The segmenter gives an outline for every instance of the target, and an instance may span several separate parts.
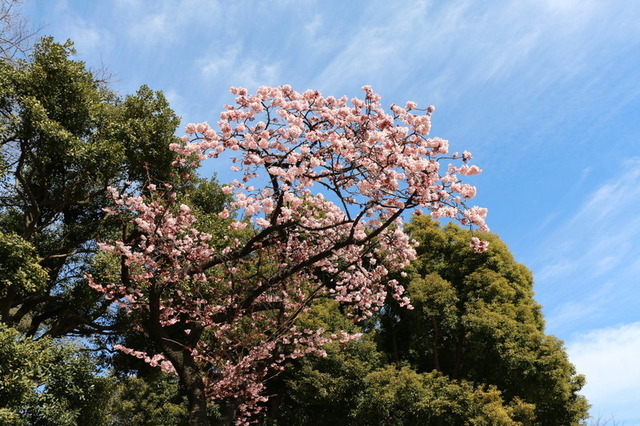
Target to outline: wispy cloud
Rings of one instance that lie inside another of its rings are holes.
[[[336,50],[328,61],[322,64],[311,85],[315,87],[336,89],[340,93],[369,82],[380,90],[413,98],[417,96],[439,106],[467,102],[470,97],[478,102],[491,90],[503,96],[504,112],[513,116],[516,109],[507,105],[519,105],[517,109],[526,113],[542,97],[552,97],[554,85],[573,81],[578,74],[587,73],[595,66],[607,66],[607,57],[618,47],[640,42],[640,28],[636,24],[640,18],[640,7],[612,7],[607,3],[594,1],[552,0],[517,0],[481,3],[462,1],[437,2],[416,0],[407,3],[401,8],[394,3],[370,2],[361,11],[362,16],[355,29],[339,31],[331,42]],[[584,84],[575,94],[565,93],[566,97],[562,102],[575,102],[576,106],[583,108],[588,97],[599,90]],[[567,117],[554,111],[555,115],[535,124],[548,126]],[[486,103],[485,109],[496,106]],[[594,86],[602,81],[592,81]]]
[[[97,26],[91,21],[82,16],[65,1],[56,3],[53,9],[54,13],[59,25],[65,28],[64,34],[49,34],[50,29],[48,24],[43,24],[42,34],[53,35],[59,39],[56,41],[62,42],[68,39],[72,40],[78,53],[82,58],[93,55],[99,55],[113,48],[115,41],[111,32],[107,29]]]
[[[170,25],[170,20],[172,19],[166,11],[161,11],[147,16],[142,20],[135,22],[129,29],[130,36],[138,42],[146,45],[158,43],[170,42],[173,37],[167,37],[172,31],[173,25]]]
[[[242,54],[243,49],[237,44],[218,52],[214,52],[210,59],[205,59],[199,60],[197,65],[203,78],[206,80],[215,81],[218,85],[222,79],[229,85],[242,86],[254,89],[261,85],[269,85],[284,84],[278,80],[279,76],[279,65],[260,62],[252,58]]]
[[[580,335],[567,343],[567,350],[571,360],[579,372],[587,376],[587,385],[583,388],[583,392],[595,408],[591,413],[593,417],[614,418],[617,423],[640,424],[640,415],[637,407],[640,407],[640,334],[640,321],[613,327],[597,329]]]
[[[205,26],[216,26],[223,18],[218,1],[214,0],[192,0],[158,1],[152,2],[136,0],[118,0],[116,4],[122,13],[123,18],[120,24],[129,36],[131,41],[145,48],[163,46],[163,48],[174,45],[183,46],[190,41],[188,36],[194,32],[199,32]]]
[[[617,175],[606,181],[590,193],[572,216],[563,222],[556,222],[556,227],[538,244],[538,255],[533,265],[536,277],[537,293],[543,304],[548,306],[547,318],[551,329],[555,332],[582,322],[587,329],[597,322],[608,321],[609,325],[618,321],[622,312],[632,314],[637,311],[633,300],[640,300],[640,262],[636,254],[640,252],[640,218],[635,212],[640,204],[640,158],[633,158],[626,161]],[[617,310],[612,312],[608,310],[614,301]]]

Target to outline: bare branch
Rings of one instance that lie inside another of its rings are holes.
[[[31,47],[30,41],[40,29],[33,29],[28,19],[20,15],[19,10],[21,0],[0,0],[0,59],[11,63],[15,63],[18,57],[27,55]]]

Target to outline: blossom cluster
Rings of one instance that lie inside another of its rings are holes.
[[[190,162],[197,164],[206,158],[217,157],[224,151],[236,151],[240,153],[234,160],[233,170],[244,173],[241,181],[235,181],[227,190],[236,194],[236,203],[232,207],[242,211],[257,224],[269,226],[264,217],[273,214],[279,194],[286,194],[286,202],[299,206],[301,197],[309,198],[309,188],[321,186],[338,200],[344,213],[351,211],[364,212],[369,216],[389,217],[399,209],[422,207],[435,211],[451,206],[454,218],[463,219],[464,201],[475,197],[475,187],[460,182],[459,175],[469,176],[482,172],[478,166],[467,164],[471,157],[470,152],[449,155],[449,142],[438,137],[430,138],[432,105],[423,113],[414,114],[418,105],[409,101],[406,109],[396,105],[391,106],[392,114],[387,114],[380,106],[380,97],[368,86],[364,86],[365,100],[325,97],[316,91],[296,92],[288,86],[260,88],[255,95],[249,95],[245,88],[232,88],[238,107],[227,106],[218,124],[222,132],[215,132],[207,123],[188,124],[182,144],[174,144],[171,148],[182,155],[178,163]],[[450,164],[444,174],[440,174],[442,160],[461,158],[464,163],[457,167]],[[289,218],[291,207],[286,206],[277,218],[282,222]],[[248,183],[252,181],[264,182],[265,178],[271,183],[265,187]],[[485,222],[475,221],[479,228],[486,230]]]

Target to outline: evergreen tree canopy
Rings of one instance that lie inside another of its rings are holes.
[[[97,320],[104,311],[95,292],[87,288],[82,276],[95,250],[95,240],[118,230],[115,223],[109,223],[103,210],[111,202],[105,197],[108,187],[141,186],[146,182],[168,182],[181,170],[170,167],[175,155],[167,147],[176,140],[174,133],[179,121],[162,94],[143,86],[136,94],[120,98],[80,61],[73,59],[74,51],[72,43],[56,44],[51,37],[37,43],[28,61],[0,62],[0,230],[3,234],[3,250],[10,249],[8,244],[29,244],[40,268],[48,274],[46,278],[36,275],[39,282],[28,284],[29,292],[25,292],[24,281],[9,282],[5,278],[0,284],[0,321],[14,326],[22,323],[29,335],[46,334],[57,336],[73,333],[86,334],[99,330]],[[14,268],[3,259],[0,268]]]
[[[540,307],[534,299],[532,274],[526,267],[516,262],[505,244],[495,235],[482,235],[490,244],[486,253],[475,253],[469,247],[470,232],[452,224],[442,226],[427,216],[417,216],[408,228],[408,232],[419,244],[417,258],[408,269],[404,281],[415,309],[411,311],[396,308],[391,302],[382,318],[381,340],[385,351],[391,355],[393,360],[408,362],[418,373],[437,371],[454,380],[467,380],[473,383],[496,387],[508,401],[520,399],[535,406],[536,424],[574,424],[587,416],[588,405],[583,397],[577,393],[584,384],[584,377],[576,374],[574,367],[569,361],[561,341],[544,333],[544,323]]]

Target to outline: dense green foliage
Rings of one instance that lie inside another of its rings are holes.
[[[134,425],[143,426],[172,425],[179,426],[186,425],[187,410],[185,397],[179,392],[177,378],[160,373],[156,373],[143,377],[127,376],[121,379],[113,391],[107,410],[110,425]]]
[[[302,425],[309,424],[347,424],[352,418],[360,397],[367,385],[365,381],[367,374],[384,365],[384,355],[378,351],[370,333],[359,340],[342,343],[335,342],[326,346],[327,357],[308,356],[294,362],[291,367],[272,379],[270,391],[279,395],[270,402],[269,417],[272,422],[278,424]],[[361,331],[341,313],[338,305],[333,299],[316,304],[300,320],[301,326],[319,328],[332,332],[343,330],[353,333]]]
[[[407,231],[420,243],[417,260],[412,264],[406,282],[415,311],[388,310],[392,313],[383,320],[386,347],[396,358],[408,360],[419,372],[437,370],[454,379],[463,379],[498,387],[508,400],[519,398],[536,406],[536,420],[542,424],[571,424],[586,416],[587,404],[577,393],[584,384],[584,377],[576,375],[559,339],[544,334],[544,324],[539,306],[534,300],[532,275],[526,267],[515,262],[507,247],[494,235],[486,236],[491,245],[486,253],[475,253],[468,247],[469,233],[455,225],[439,226],[427,217],[417,217]]]
[[[23,323],[29,335],[46,334],[57,336],[73,333],[87,334],[96,331],[97,320],[104,311],[94,292],[87,288],[82,277],[95,251],[95,238],[117,231],[117,227],[106,220],[103,208],[110,204],[105,192],[108,186],[140,185],[146,181],[171,181],[173,153],[167,147],[175,138],[175,130],[179,122],[163,95],[144,86],[134,95],[120,99],[81,62],[73,59],[74,50],[71,43],[59,44],[46,37],[36,45],[30,58],[15,65],[7,62],[0,63],[0,166],[2,171],[0,183],[0,232],[12,236],[15,245],[19,239],[32,246],[47,277],[27,293],[20,282],[10,285],[4,281],[0,287],[0,320],[13,326]]]
[[[414,424],[429,425],[514,425],[530,424],[533,414],[533,406],[518,399],[506,404],[499,390],[493,386],[485,387],[481,385],[477,386],[465,380],[452,380],[436,371],[429,373],[418,373],[409,367],[398,368],[388,364],[385,368],[370,373],[366,378],[366,387],[360,398],[360,403],[355,415],[360,425],[410,425]]]
[[[42,290],[47,280],[47,275],[46,271],[40,264],[35,249],[32,244],[15,234],[6,234],[0,230],[0,258],[4,259],[0,265],[0,291],[4,292],[7,296],[12,295],[17,298],[25,298],[32,294]],[[4,318],[9,316],[10,305],[2,305],[2,311],[0,315]]]
[[[23,425],[31,424],[54,425],[73,425],[82,424],[85,419],[92,419],[92,424],[97,426],[107,424],[106,408],[110,391],[111,379],[96,375],[95,364],[91,359],[79,352],[77,347],[45,338],[35,341],[25,338],[17,331],[0,324],[0,424]]]
[[[422,424],[445,425],[455,424],[486,425],[506,425],[529,424],[534,415],[534,406],[517,399],[507,403],[498,389],[493,386],[477,385],[465,380],[453,380],[436,371],[419,373],[406,364],[396,365],[387,361],[388,355],[377,349],[373,337],[377,334],[371,330],[361,339],[341,344],[335,343],[327,346],[327,357],[310,356],[298,361],[293,367],[274,379],[272,390],[280,395],[272,401],[269,420],[272,424],[285,425],[322,425],[329,424],[352,425],[403,425]],[[347,320],[334,303],[317,304],[302,322],[320,325],[331,331],[341,328]]]

